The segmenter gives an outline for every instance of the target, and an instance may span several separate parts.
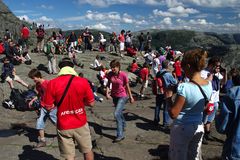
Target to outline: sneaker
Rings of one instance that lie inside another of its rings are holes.
[[[119,54],[121,55],[119,56],[123,58],[123,54]]]
[[[102,102],[103,102],[103,98],[99,98],[99,101]]]
[[[45,142],[43,141],[39,141],[36,146],[33,147],[35,148],[39,148],[47,146],[46,145],[46,140]]]
[[[113,142],[113,143],[117,143],[125,139],[125,137],[117,137]]]

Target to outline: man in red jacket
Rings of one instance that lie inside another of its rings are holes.
[[[86,112],[84,108],[87,106],[93,107],[94,103],[94,96],[92,91],[88,82],[85,78],[78,77],[77,74],[73,68],[74,66],[73,62],[68,58],[64,58],[59,64],[60,71],[57,78],[55,78],[49,81],[46,92],[44,98],[43,105],[50,111],[54,106],[58,106],[57,117],[57,132],[59,145],[59,149],[62,157],[68,160],[74,160],[75,156],[75,141],[84,155],[84,160],[93,160],[94,156],[92,150],[92,146],[90,132],[87,120]],[[69,81],[72,76],[74,76],[66,93],[61,104],[58,104],[63,95],[67,85]]]

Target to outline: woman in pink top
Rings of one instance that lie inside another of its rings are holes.
[[[114,143],[119,142],[124,139],[124,132],[123,134],[124,129],[126,126],[125,119],[123,115],[123,110],[126,103],[128,99],[128,95],[131,103],[133,103],[134,102],[129,85],[128,78],[126,73],[122,71],[120,71],[120,62],[116,60],[112,60],[110,63],[110,66],[112,70],[107,76],[108,78],[108,82],[106,96],[107,99],[113,99],[113,101],[115,108],[114,114],[117,124],[117,135],[115,140],[113,141]],[[110,84],[112,84],[111,93],[110,95]]]

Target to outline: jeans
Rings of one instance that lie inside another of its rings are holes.
[[[40,115],[38,119],[37,120],[36,129],[40,130],[45,128],[45,123],[48,117],[49,117],[51,121],[55,124],[56,124],[57,120],[57,114],[56,116],[57,112],[57,108],[52,109],[50,112],[46,110],[46,109],[42,107],[40,110]]]
[[[156,98],[156,104],[154,118],[154,122],[159,123],[160,119],[160,111],[162,104],[163,106],[163,125],[165,126],[169,126],[172,120],[171,119],[168,113],[167,104],[165,103],[164,96],[162,93],[161,95],[157,95]]]
[[[117,126],[117,138],[123,138],[124,136],[124,135],[123,131],[126,126],[125,118],[124,118],[123,114],[123,110],[128,99],[128,97],[113,97],[113,102],[115,106],[114,116],[116,120]]]

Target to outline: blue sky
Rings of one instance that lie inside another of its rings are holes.
[[[50,27],[58,27],[64,30],[75,29],[82,29],[86,27],[102,30],[109,31],[109,32],[114,31],[118,32],[122,29],[136,31],[146,29],[160,29],[164,30],[171,29],[185,29],[199,31],[204,31],[224,33],[240,33],[240,0],[3,0],[3,1],[15,15],[30,22],[42,23]]]

